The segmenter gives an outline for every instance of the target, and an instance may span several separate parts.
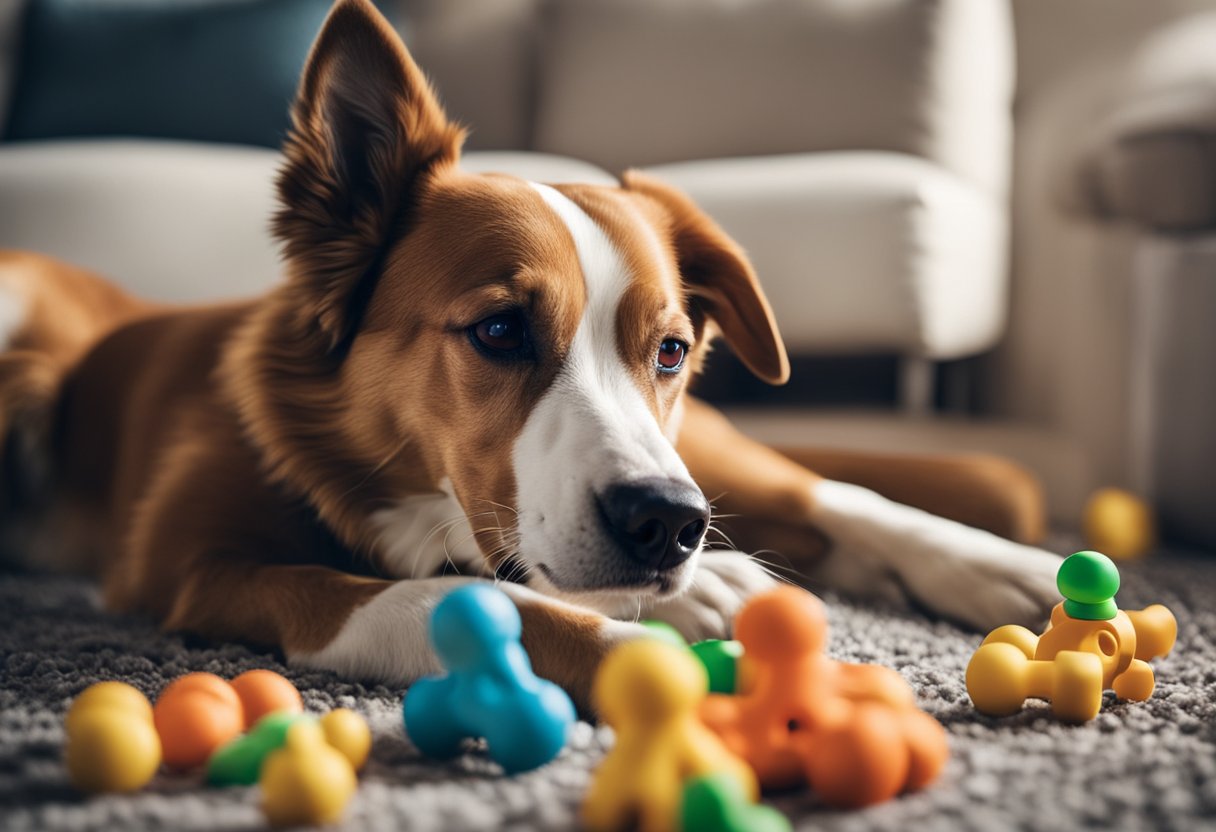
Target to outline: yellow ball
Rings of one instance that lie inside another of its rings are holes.
[[[1103,488],[1094,493],[1085,506],[1082,523],[1084,536],[1089,547],[1117,560],[1135,559],[1145,555],[1153,546],[1156,539],[1156,524],[1153,510],[1146,502],[1128,491],[1116,488]]]
[[[294,826],[326,824],[338,820],[355,791],[357,784],[354,770],[346,757],[327,743],[318,723],[301,721],[292,726],[288,732],[285,746],[267,757],[261,771],[262,807],[269,823],[275,826]]]
[[[348,709],[340,708],[333,710],[322,717],[319,722],[327,742],[344,755],[356,771],[361,770],[367,760],[371,746],[371,733],[365,720],[358,714]]]
[[[148,699],[138,690],[129,684],[115,681],[108,681],[94,684],[85,690],[74,700],[65,720],[65,731],[70,735],[78,715],[95,707],[102,706],[116,709],[151,723],[153,711]]]
[[[128,792],[137,790],[147,784],[155,774],[161,762],[161,745],[152,721],[122,708],[100,703],[78,710],[72,717],[65,755],[65,763],[72,782],[79,789],[86,792]]]

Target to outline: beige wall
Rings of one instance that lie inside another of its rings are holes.
[[[1056,79],[1075,70],[1082,64],[1123,54],[1144,36],[1146,31],[1174,18],[1194,11],[1216,7],[1216,0],[1013,0],[1014,23],[1017,36],[1018,82],[1021,95],[1033,97]]]
[[[1014,0],[1019,66],[1015,129],[1012,268],[1009,329],[1003,342],[986,362],[987,401],[994,415],[1062,432],[1076,442],[1090,462],[1095,484],[1129,484],[1131,473],[1128,453],[1131,403],[1128,384],[1132,357],[1132,269],[1138,239],[1134,229],[1071,214],[1064,206],[1072,167],[1086,134],[1120,88],[1120,75],[1139,42],[1152,30],[1187,13],[1216,8],[1216,0]]]

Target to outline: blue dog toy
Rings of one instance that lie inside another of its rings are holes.
[[[430,619],[430,639],[449,675],[422,679],[408,688],[403,705],[406,732],[416,747],[425,755],[447,759],[460,753],[464,739],[485,738],[489,754],[509,775],[536,768],[552,760],[565,745],[569,726],[575,721],[575,708],[563,689],[536,676],[520,641],[522,626],[517,608],[504,593],[487,585],[474,584],[451,591],[436,607]]]

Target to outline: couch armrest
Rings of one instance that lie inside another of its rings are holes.
[[[961,358],[989,348],[1000,339],[1005,323],[1007,211],[1002,201],[930,162],[904,154],[856,151],[694,161],[647,168],[649,172],[685,191],[748,252],[772,305],[787,348],[798,354],[894,354],[939,360]]]
[[[1216,228],[1216,48],[1216,13],[1206,13],[1185,18],[1150,37],[1135,54],[1114,103],[1085,141],[1075,170],[1070,201],[1083,211],[1100,218],[1125,220],[1157,230],[1188,231]]]
[[[552,5],[545,19],[535,139],[537,149],[588,159],[610,169],[700,159],[841,150],[892,151],[922,157],[993,194],[1004,194],[1009,160],[1010,113],[1013,88],[1012,37],[1008,0],[855,0],[832,2],[662,0],[570,0]]]

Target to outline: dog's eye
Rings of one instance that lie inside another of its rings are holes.
[[[683,365],[688,347],[686,343],[676,339],[665,339],[659,346],[656,358],[656,367],[659,372],[671,374],[679,372]]]
[[[511,312],[494,315],[479,322],[471,328],[471,335],[480,346],[492,353],[503,354],[511,354],[520,352],[526,347],[528,342],[526,327],[522,318],[518,313]]]

